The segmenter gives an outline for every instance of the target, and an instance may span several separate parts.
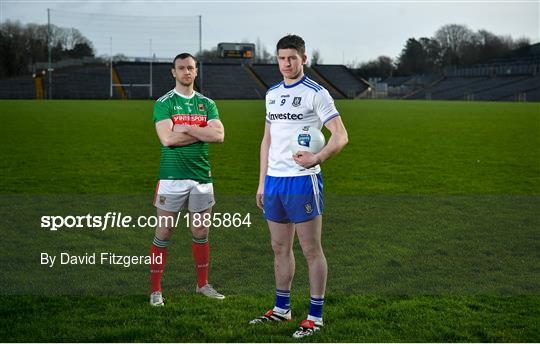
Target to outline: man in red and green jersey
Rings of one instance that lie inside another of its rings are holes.
[[[213,101],[194,90],[194,81],[197,75],[197,61],[192,55],[185,53],[176,56],[173,62],[172,75],[175,80],[175,88],[157,100],[154,107],[153,117],[157,134],[162,145],[159,178],[154,199],[158,218],[169,218],[175,221],[159,221],[151,249],[151,255],[162,259],[154,259],[150,267],[151,289],[150,304],[154,306],[164,306],[161,285],[161,280],[168,250],[167,249],[174,225],[181,209],[187,205],[191,218],[203,218],[204,214],[211,213],[212,207],[215,203],[214,199],[208,148],[208,143],[222,143],[224,139],[224,128],[219,118],[217,107]],[[196,292],[212,298],[223,299],[223,295],[217,292],[208,282],[209,250],[208,236],[209,228],[204,226],[204,221],[190,221],[193,240],[192,249],[197,278]]]

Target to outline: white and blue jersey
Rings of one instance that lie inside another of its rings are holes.
[[[323,184],[319,165],[309,169],[303,168],[293,160],[288,144],[299,128],[310,126],[321,129],[324,124],[339,114],[335,107],[334,102],[326,89],[305,76],[301,80],[291,85],[286,85],[282,82],[271,87],[266,94],[266,120],[270,127],[270,143],[267,174],[265,181],[264,202],[264,212],[267,219],[276,222],[291,222],[296,223],[308,221],[323,213]]]
[[[296,164],[292,157],[292,153],[289,148],[289,143],[297,130],[305,126],[310,126],[321,129],[324,124],[339,114],[335,107],[334,102],[327,90],[305,76],[293,85],[286,85],[282,82],[271,87],[266,94],[266,121],[271,124],[270,129],[271,142],[269,151],[268,168],[267,175],[278,177],[308,175],[320,172],[320,166],[316,166],[307,170]]]

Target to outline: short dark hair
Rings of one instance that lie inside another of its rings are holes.
[[[190,57],[194,60],[196,65],[197,65],[197,59],[192,55],[188,53],[181,53],[176,56],[173,61],[172,66],[173,70],[175,67],[175,63],[177,59],[179,59],[183,60]]]
[[[297,35],[289,34],[289,35],[282,37],[278,42],[276,46],[276,52],[280,49],[293,49],[297,50],[300,55],[304,55],[305,53],[305,43],[303,39],[299,36]]]

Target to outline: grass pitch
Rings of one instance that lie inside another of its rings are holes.
[[[323,242],[329,265],[324,331],[309,341],[497,341],[528,342],[539,341],[540,299],[539,292],[540,110],[540,104],[460,102],[342,101],[336,103],[348,130],[350,143],[341,154],[324,164],[326,207]],[[161,310],[147,306],[147,266],[64,266],[49,268],[40,265],[40,252],[116,252],[120,254],[146,254],[153,236],[151,228],[114,229],[103,231],[87,229],[62,229],[54,233],[39,227],[42,215],[103,215],[110,210],[135,215],[154,215],[151,202],[159,160],[159,146],[151,119],[152,101],[1,101],[1,215],[2,252],[0,341],[292,341],[290,334],[308,311],[307,269],[299,247],[295,247],[297,271],[293,287],[294,323],[254,328],[246,324],[273,304],[273,266],[268,230],[253,201],[258,179],[258,150],[264,124],[264,104],[260,101],[218,101],[226,132],[225,144],[210,147],[217,202],[216,211],[251,214],[251,227],[213,229],[210,239],[212,249],[211,282],[229,297],[221,303],[195,296],[189,232],[182,226],[174,236],[164,279],[164,292],[170,303]]]

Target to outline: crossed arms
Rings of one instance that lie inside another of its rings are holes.
[[[158,137],[163,146],[171,147],[184,146],[200,141],[211,143],[222,143],[224,140],[224,127],[220,120],[215,119],[209,121],[206,127],[201,127],[185,125],[173,125],[172,120],[166,119],[156,123],[155,126]]]

